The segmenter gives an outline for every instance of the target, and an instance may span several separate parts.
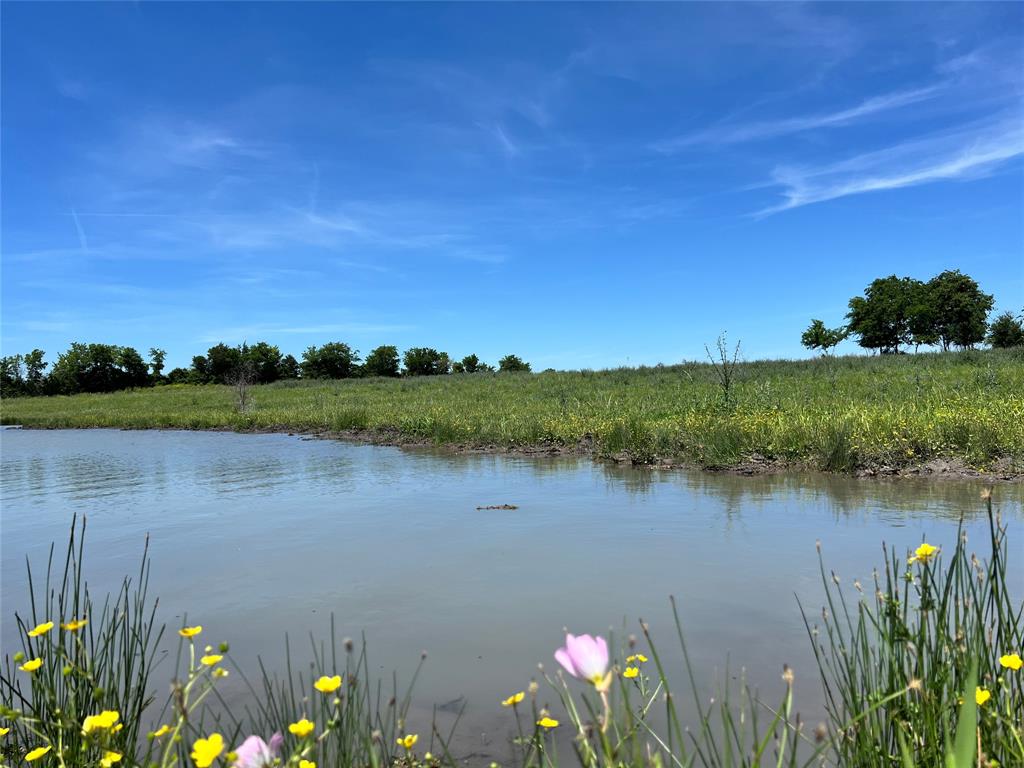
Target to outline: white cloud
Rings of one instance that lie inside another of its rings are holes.
[[[1005,164],[1024,154],[1024,126],[1015,115],[997,121],[973,125],[922,139],[910,140],[882,150],[858,155],[841,162],[818,167],[777,167],[773,174],[775,185],[783,188],[784,202],[762,210],[756,215],[763,216],[802,206],[857,194],[915,186],[938,181],[972,179],[989,175]]]
[[[830,112],[742,124],[725,124],[659,142],[653,145],[654,150],[665,153],[674,153],[696,145],[713,144],[727,144],[766,139],[822,128],[844,126],[873,115],[918,103],[936,96],[945,87],[941,84],[916,89],[899,91],[870,98],[854,106]]]

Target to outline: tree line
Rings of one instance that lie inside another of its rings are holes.
[[[385,345],[375,348],[363,359],[357,351],[342,341],[307,347],[299,361],[292,354],[283,354],[278,346],[262,341],[235,346],[219,343],[209,348],[205,354],[194,356],[190,367],[175,368],[164,374],[165,350],[150,348],[147,361],[135,348],[115,345],[75,343],[57,359],[48,372],[44,352],[40,350],[0,358],[0,396],[94,393],[165,384],[262,384],[291,379],[343,379],[347,378],[445,375],[454,373],[529,372],[531,365],[512,353],[500,359],[497,368],[481,361],[475,353],[453,361],[447,353],[426,347],[409,348],[400,357],[397,346]]]
[[[820,350],[825,354],[848,337],[855,337],[859,346],[885,354],[901,354],[906,347],[940,347],[944,352],[953,348],[968,349],[985,342],[996,348],[1024,346],[1024,312],[1018,318],[1008,311],[1001,314],[990,324],[987,319],[994,305],[993,295],[984,293],[974,279],[958,270],[947,270],[926,281],[892,275],[872,281],[862,295],[851,298],[848,304],[847,325],[829,329],[820,319],[814,319],[801,336],[802,344],[809,349]]]

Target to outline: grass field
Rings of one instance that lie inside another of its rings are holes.
[[[719,468],[764,461],[842,472],[878,467],[907,468],[936,459],[952,459],[978,469],[1024,470],[1024,356],[1019,349],[955,353],[740,363],[728,402],[712,365],[694,363],[668,367],[526,374],[480,374],[414,378],[282,382],[250,389],[248,407],[239,409],[237,392],[230,387],[177,385],[108,394],[12,399],[2,401],[2,423],[37,427],[96,427],[322,431],[364,430],[441,444],[516,447],[546,445],[591,447],[596,455],[627,457],[639,465],[666,459]]]

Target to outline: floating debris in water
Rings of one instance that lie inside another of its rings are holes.
[[[478,510],[514,510],[518,509],[518,505],[506,504],[502,504],[501,505],[497,505],[479,506],[475,508]]]

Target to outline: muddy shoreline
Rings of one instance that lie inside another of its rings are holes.
[[[859,478],[949,480],[979,480],[996,483],[1024,483],[1024,469],[1016,468],[1011,460],[1005,459],[989,470],[979,470],[958,459],[934,459],[922,464],[897,467],[883,465],[863,467],[849,473],[828,472],[806,463],[781,461],[753,455],[738,464],[719,467],[708,467],[685,459],[661,458],[650,464],[637,464],[625,453],[608,456],[599,454],[593,439],[588,437],[572,445],[549,443],[511,446],[470,442],[437,444],[432,439],[410,435],[394,429],[298,430],[283,425],[246,429],[223,427],[199,428],[177,427],[61,427],[6,425],[6,428],[35,429],[74,429],[105,428],[125,430],[232,432],[242,434],[285,434],[306,439],[337,440],[360,444],[384,446],[454,455],[500,455],[516,457],[577,457],[629,467],[641,472],[657,470],[668,471],[679,469],[709,473],[750,476],[784,474],[790,472],[808,472]]]

